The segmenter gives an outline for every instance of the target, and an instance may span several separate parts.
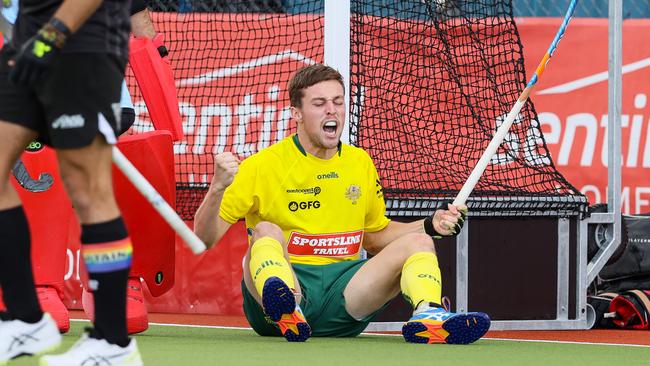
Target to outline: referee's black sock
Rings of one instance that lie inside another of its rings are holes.
[[[33,272],[32,271],[30,234],[28,223],[22,206],[0,211],[0,287],[2,288],[3,300],[11,319],[18,319],[28,323],[36,323],[42,319],[42,312],[36,295]]]
[[[94,224],[82,225],[81,241],[82,245],[82,253],[89,277],[89,286],[94,296],[94,325],[99,334],[110,343],[124,347],[129,344],[126,319],[126,291],[128,276],[132,259],[132,247],[123,219],[119,217],[111,221]]]

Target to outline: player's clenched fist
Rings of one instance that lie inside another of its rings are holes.
[[[433,215],[424,219],[423,224],[424,232],[436,239],[439,239],[444,236],[457,235],[460,231],[467,216],[467,206],[461,205],[456,206],[450,203],[447,206],[448,210],[441,209],[437,210]]]
[[[434,229],[443,236],[455,235],[459,233],[465,220],[467,213],[467,207],[464,205],[455,206],[452,204],[448,204],[448,210],[437,210],[434,214],[432,222]]]
[[[215,156],[214,161],[214,173],[211,185],[212,189],[220,190],[225,190],[233,181],[234,177],[238,170],[240,161],[236,156],[229,152],[224,152]]]

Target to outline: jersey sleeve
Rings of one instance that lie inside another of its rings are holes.
[[[365,220],[365,230],[368,232],[376,232],[385,228],[390,221],[385,215],[386,209],[383,192],[380,180],[374,164],[369,156],[367,156],[368,166],[368,179],[369,177],[368,187],[369,193],[366,201],[367,205]]]
[[[219,216],[224,220],[232,224],[245,217],[248,213],[256,211],[259,202],[258,197],[255,191],[257,171],[257,167],[253,160],[250,158],[241,163],[238,171],[235,176],[232,184],[225,190],[220,207]]]

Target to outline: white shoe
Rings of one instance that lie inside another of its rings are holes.
[[[142,366],[143,364],[135,339],[131,339],[129,345],[123,348],[117,345],[111,344],[104,339],[95,338],[86,332],[66,353],[55,355],[48,355],[41,357],[39,365],[42,366]]]
[[[60,344],[62,338],[56,323],[48,313],[44,313],[43,317],[39,322],[32,324],[17,320],[8,320],[0,322],[0,365],[5,365],[11,359],[24,355],[34,355],[55,350]]]

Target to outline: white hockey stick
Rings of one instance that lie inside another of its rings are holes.
[[[113,146],[112,151],[112,157],[115,164],[161,216],[185,242],[194,254],[200,254],[206,250],[206,246],[183,221],[164,199],[146,179],[121,152],[117,147]]]
[[[568,25],[577,4],[577,0],[572,0],[566,13],[563,22],[554,39],[531,79],[520,95],[517,101],[505,120],[499,127],[488,146],[476,165],[465,183],[454,200],[452,205],[464,205],[468,197],[473,190],[493,156],[502,142],[515,119],[526,102],[534,86],[545,69],[546,66],[552,56]]]

